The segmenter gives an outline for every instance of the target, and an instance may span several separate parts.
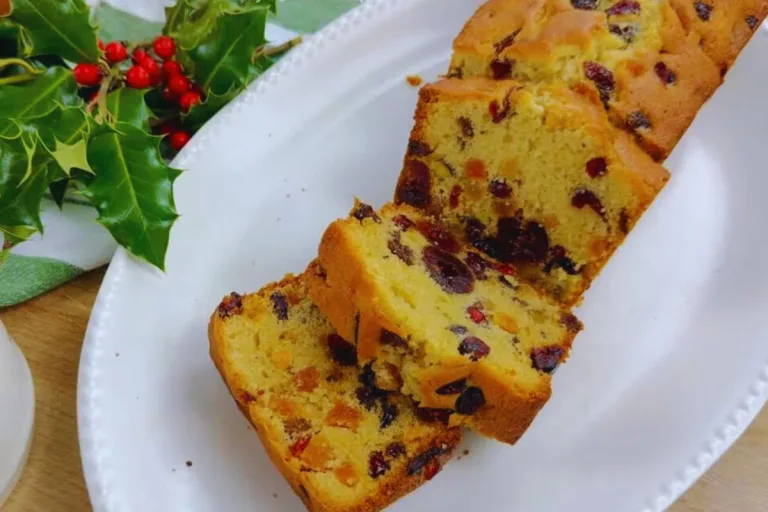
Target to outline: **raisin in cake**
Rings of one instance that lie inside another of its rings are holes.
[[[370,371],[361,373],[357,370],[354,348],[337,334],[315,306],[309,301],[303,278],[289,276],[282,282],[270,285],[255,294],[243,296],[234,293],[224,299],[213,314],[209,327],[210,353],[236,402],[255,428],[272,460],[310,511],[357,512],[378,511],[433,477],[460,441],[460,430],[418,419],[411,401],[401,396],[374,388]]]
[[[371,207],[358,202],[349,218],[334,221],[323,235],[318,258],[306,273],[311,297],[343,337],[355,341],[359,363],[373,368],[378,388],[401,391],[419,403],[421,416],[452,425],[465,425],[485,435],[512,444],[522,435],[551,394],[551,373],[566,356],[581,325],[576,318],[518,279],[513,266],[495,264],[459,241],[414,208],[389,204],[376,213]]]
[[[688,37],[678,17],[667,0],[490,0],[469,20],[455,41],[450,74],[457,77],[485,76],[491,78],[562,82],[608,108],[614,123],[633,132],[645,149],[659,161],[671,152],[703,104],[722,82],[719,68],[698,45],[695,38]],[[722,3],[740,3],[736,0],[722,0]]]
[[[743,48],[749,41],[768,13],[768,1],[764,0],[670,0],[686,31],[692,38],[720,68],[723,74],[730,68]]]
[[[395,196],[396,200],[441,216],[443,222],[465,234],[475,247],[501,262],[515,264],[523,276],[568,307],[576,302],[666,182],[669,174],[638,147],[628,134],[611,126],[604,111],[578,94],[556,84],[522,84],[517,81],[479,79],[448,79],[422,87],[409,147]]]

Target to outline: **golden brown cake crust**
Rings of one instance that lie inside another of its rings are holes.
[[[353,505],[336,503],[332,494],[328,494],[327,489],[318,489],[311,477],[312,473],[297,469],[285,456],[285,442],[280,440],[281,432],[274,431],[267,418],[271,413],[268,407],[261,403],[253,385],[233,361],[235,355],[227,339],[227,322],[233,317],[251,315],[262,306],[254,305],[253,298],[262,302],[274,292],[287,292],[290,301],[301,300],[300,295],[307,295],[302,276],[289,275],[279,282],[268,285],[252,296],[241,296],[234,294],[225,297],[211,316],[208,329],[210,356],[228,388],[238,407],[255,429],[270,458],[308,509],[313,512],[375,512],[383,509],[398,499],[420,486],[434,474],[426,476],[423,469],[417,474],[410,475],[400,467],[396,475],[388,475],[376,489],[375,493],[365,496]],[[461,440],[461,431],[457,428],[434,428],[432,436],[419,436],[406,441],[409,453],[424,453],[440,446],[439,453],[433,458],[439,462],[438,468],[446,463]]]
[[[408,326],[395,324],[388,304],[381,297],[381,290],[363,258],[359,257],[358,247],[348,235],[344,219],[329,225],[321,241],[318,259],[309,266],[306,275],[310,296],[343,337],[355,340],[360,362],[375,360],[382,350],[380,333],[387,330],[404,338],[409,337]],[[542,375],[539,385],[532,389],[520,389],[509,377],[489,365],[473,363],[457,353],[455,358],[444,358],[440,365],[417,369],[409,368],[411,380],[419,383],[421,398],[420,406],[432,409],[451,408],[453,399],[436,395],[434,390],[450,383],[469,378],[483,390],[488,406],[481,408],[472,416],[451,417],[451,424],[463,424],[487,436],[509,444],[515,443],[530,425],[551,394],[549,375]],[[581,325],[575,317],[569,316],[573,324],[563,339],[553,340],[567,354]],[[404,206],[386,205],[381,212],[381,218],[391,216],[394,211],[418,219],[420,214],[414,209]]]
[[[455,40],[450,75],[459,77],[480,76],[562,82],[598,103],[606,103],[616,125],[633,133],[646,151],[659,161],[666,158],[690,125],[701,107],[721,83],[719,68],[699,46],[697,37],[687,33],[667,0],[645,0],[630,3],[640,7],[624,15],[608,14],[615,2],[600,0],[594,2],[595,10],[575,9],[568,0],[490,0],[480,7]],[[552,56],[562,50],[573,53],[578,66],[560,67]],[[734,30],[734,46],[743,45],[748,35],[742,30]],[[694,0],[676,0],[688,6]],[[647,16],[643,11],[652,9],[653,13]]]
[[[688,35],[715,63],[723,74],[731,67],[742,50],[762,23],[768,13],[768,1],[764,0],[670,0]]]

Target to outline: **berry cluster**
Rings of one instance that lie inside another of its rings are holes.
[[[102,86],[93,95],[92,102],[96,101],[100,92],[105,93],[123,83],[128,87],[136,89],[160,88],[163,97],[169,104],[176,105],[181,112],[186,112],[203,100],[203,90],[184,75],[182,66],[174,59],[176,52],[175,40],[167,36],[159,36],[151,43],[134,47],[129,60],[129,51],[123,43],[116,41],[105,44],[99,40],[99,48],[104,53],[98,64],[88,63],[78,63],[74,69],[74,77],[77,83],[84,87]],[[164,123],[159,126],[160,135],[169,135],[168,141],[171,147],[178,152],[190,140],[190,134],[169,123]]]

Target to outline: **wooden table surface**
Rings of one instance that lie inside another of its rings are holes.
[[[80,350],[90,310],[103,275],[103,269],[85,275],[71,283],[21,306],[0,311],[0,317],[27,357],[35,380],[37,400],[36,432],[28,464],[19,484],[4,508],[4,512],[77,512],[90,510],[80,463],[76,421],[76,384]],[[768,409],[766,409],[737,443],[688,493],[671,508],[671,512],[768,512]]]

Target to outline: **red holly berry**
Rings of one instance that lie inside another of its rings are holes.
[[[126,82],[129,87],[137,89],[144,89],[149,87],[151,79],[148,71],[142,66],[135,65],[126,72]]]
[[[182,74],[183,70],[177,61],[173,60],[165,60],[162,65],[162,70],[164,77],[168,80],[174,75]]]
[[[170,91],[177,95],[181,95],[185,93],[189,90],[190,86],[189,82],[183,75],[177,74],[179,75],[174,75],[169,78],[167,84]]]
[[[150,77],[150,85],[153,86],[159,85],[162,80],[162,72],[157,62],[153,58],[146,54],[137,64],[147,70]]]
[[[108,61],[112,63],[116,63],[121,62],[127,58],[127,50],[121,43],[113,41],[107,44],[104,51],[106,57]]]
[[[180,130],[171,133],[170,140],[170,145],[174,150],[178,151],[182,149],[189,141],[191,137],[187,132]]]
[[[174,55],[176,51],[176,47],[175,43],[173,39],[167,36],[160,36],[155,39],[153,46],[156,55],[162,59],[167,60],[171,59]]]
[[[192,108],[195,105],[201,102],[201,97],[199,93],[195,91],[188,91],[181,95],[179,102],[180,108],[185,112]]]
[[[162,95],[164,100],[170,103],[175,103],[178,98],[178,95],[174,94],[168,87],[164,87],[162,90]]]
[[[144,59],[149,56],[147,52],[144,49],[140,48],[136,48],[133,53],[132,57],[135,63],[139,64]]]
[[[101,72],[98,66],[94,64],[84,63],[80,63],[75,66],[74,71],[74,77],[77,83],[84,86],[94,86],[98,85],[101,79]]]
[[[170,122],[164,122],[159,126],[157,130],[159,134],[163,135],[167,135],[172,133],[175,129],[175,126]]]

